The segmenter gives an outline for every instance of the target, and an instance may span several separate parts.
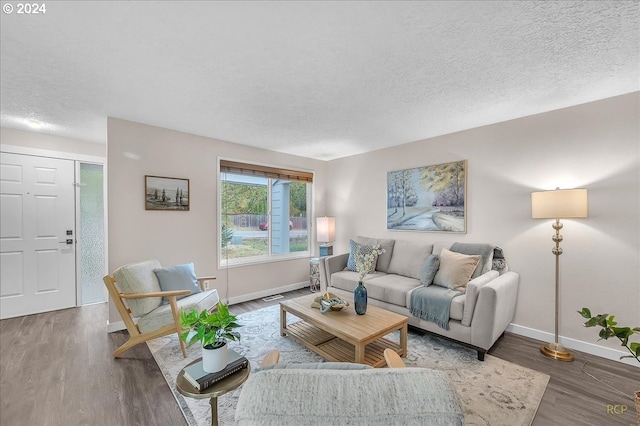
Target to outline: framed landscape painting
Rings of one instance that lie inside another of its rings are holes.
[[[397,230],[466,233],[466,190],[467,160],[462,161],[387,172],[387,230]]]
[[[164,177],[145,175],[145,210],[168,210],[189,211],[190,207],[189,180],[187,179]]]

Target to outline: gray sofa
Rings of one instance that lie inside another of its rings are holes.
[[[369,245],[379,244],[386,251],[378,257],[375,272],[366,275],[363,281],[368,293],[368,303],[407,316],[409,324],[420,329],[440,335],[472,347],[478,351],[478,359],[483,360],[486,352],[503,333],[512,320],[514,315],[519,278],[517,272],[509,271],[503,259],[494,258],[493,254],[487,258],[483,258],[472,278],[468,283],[464,294],[455,297],[451,300],[448,326],[447,330],[432,322],[424,320],[411,314],[411,292],[423,286],[420,280],[421,269],[430,254],[440,254],[443,248],[449,249],[453,242],[438,242],[434,243],[362,237],[352,239],[359,243]],[[349,253],[337,255],[321,258],[320,267],[321,289],[353,300],[353,291],[359,282],[359,274],[346,269]],[[495,253],[501,253],[498,248]]]

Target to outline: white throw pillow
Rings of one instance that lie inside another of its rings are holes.
[[[439,255],[440,265],[438,271],[434,278],[433,284],[464,292],[466,291],[466,287],[474,271],[478,265],[481,259],[481,255],[466,255],[450,251],[444,247]]]

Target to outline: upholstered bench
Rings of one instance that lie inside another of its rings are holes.
[[[285,364],[266,367],[252,374],[243,387],[237,405],[235,419],[238,426],[255,425],[368,425],[464,425],[464,415],[456,393],[445,374],[441,372],[422,368],[401,368],[373,369],[359,364],[337,363],[318,363],[314,364]]]

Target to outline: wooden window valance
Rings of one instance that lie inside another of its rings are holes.
[[[220,173],[225,172],[246,175],[256,176],[275,179],[280,179],[292,181],[313,182],[313,173],[296,170],[285,169],[238,162],[226,160],[220,160]]]

